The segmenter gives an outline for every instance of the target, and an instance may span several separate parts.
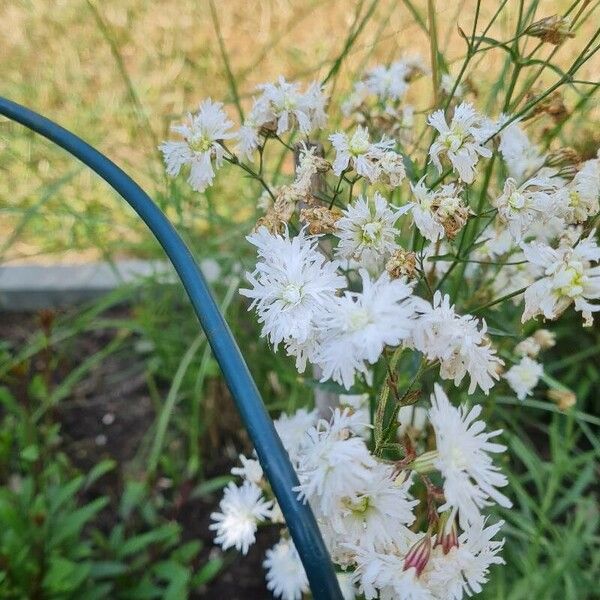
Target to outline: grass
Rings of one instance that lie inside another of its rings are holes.
[[[242,115],[254,86],[284,73],[289,79],[325,79],[341,94],[368,64],[392,59],[408,50],[431,56],[435,69],[415,86],[414,94],[431,99],[431,79],[438,80],[441,70],[502,73],[498,81],[474,81],[484,98],[490,89],[486,109],[494,115],[503,109],[517,112],[527,107],[527,91],[546,89],[563,79],[594,30],[599,2],[590,2],[577,16],[576,41],[546,52],[546,60],[513,63],[510,42],[533,18],[570,10],[568,1],[524,2],[510,0],[497,3],[463,0],[455,2],[372,0],[349,3],[338,0],[283,1],[218,3],[211,0],[153,3],[146,0],[44,3],[9,0],[0,6],[0,35],[3,40],[3,94],[54,118],[98,147],[138,180],[167,212],[199,259],[217,257],[223,274],[213,286],[270,409],[288,410],[305,403],[310,392],[285,358],[266,349],[235,293],[240,269],[250,264],[243,238],[255,220],[255,200],[261,189],[255,180],[239,177],[222,178],[203,195],[191,193],[182,181],[165,179],[156,146],[168,133],[169,124],[204,97],[225,98],[231,117]],[[600,383],[600,332],[597,327],[581,335],[574,318],[556,326],[561,342],[545,363],[545,371],[577,393],[577,407],[563,414],[541,394],[523,404],[511,396],[498,396],[486,402],[487,417],[504,430],[511,457],[506,465],[515,509],[499,513],[507,522],[506,568],[496,568],[482,598],[518,600],[522,598],[576,599],[597,597],[600,562],[597,492],[600,447],[597,390]],[[233,414],[223,420],[218,370],[179,287],[159,288],[153,285],[138,292],[125,288],[75,314],[59,317],[49,334],[37,333],[21,346],[3,351],[0,362],[0,382],[5,387],[20,365],[35,362],[48,346],[67,353],[75,339],[109,326],[121,332],[112,342],[65,374],[57,385],[40,392],[35,411],[14,413],[24,428],[52,418],[53,408],[68,399],[76,385],[112,354],[130,355],[146,376],[156,415],[130,467],[132,481],[142,476],[151,488],[163,476],[173,481],[176,491],[189,483],[197,490],[211,490],[210,463],[224,446],[243,445]],[[122,202],[101,182],[58,150],[12,123],[0,121],[0,255],[2,262],[107,259],[125,256],[161,256],[160,250]],[[581,151],[598,144],[598,106],[594,86],[581,93],[566,85],[565,100],[575,116],[549,128],[547,139],[575,139]],[[593,82],[600,68],[597,54],[576,73],[577,80]],[[114,318],[108,310],[125,300],[133,306],[131,316]],[[518,326],[489,311],[499,331],[518,331]],[[455,265],[454,282],[459,282],[464,263]],[[521,49],[524,56],[536,46],[535,39]],[[293,166],[280,162],[279,172],[289,172]],[[466,232],[464,242],[467,247],[476,231]],[[484,37],[475,35],[493,20]],[[480,51],[491,40],[495,51]],[[216,489],[227,481],[217,478]]]

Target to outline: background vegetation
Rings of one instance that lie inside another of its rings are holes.
[[[227,469],[247,443],[204,339],[178,285],[161,286],[151,277],[143,288],[125,287],[83,309],[37,315],[0,315],[0,598],[184,598],[190,595],[224,597],[233,572],[238,583],[227,596],[247,598],[257,574],[246,582],[227,554],[214,551],[206,530],[215,492],[227,482]],[[50,116],[97,146],[141,183],[166,211],[208,269],[221,272],[212,284],[271,410],[286,410],[311,400],[311,384],[298,385],[298,376],[285,358],[267,352],[236,293],[242,271],[252,260],[244,236],[255,222],[257,183],[236,175],[218,178],[217,185],[201,195],[191,192],[183,181],[166,180],[156,146],[167,135],[169,124],[206,96],[225,100],[233,117],[238,102],[245,106],[255,85],[283,74],[289,79],[319,79],[334,68],[333,87],[342,94],[365,67],[416,51],[430,57],[429,32],[435,24],[439,49],[452,73],[457,71],[466,49],[458,27],[470,32],[476,2],[296,0],[244,1],[59,0],[51,2],[9,0],[0,6],[2,94]],[[600,564],[597,491],[599,447],[598,388],[600,381],[600,330],[585,332],[564,318],[556,329],[562,342],[545,357],[545,371],[577,392],[577,405],[564,414],[542,394],[522,403],[512,396],[494,396],[487,404],[488,418],[505,428],[510,457],[511,493],[517,508],[500,515],[507,520],[506,568],[496,570],[484,598],[597,598]],[[0,259],[3,263],[69,261],[161,256],[159,249],[129,210],[102,182],[59,150],[16,125],[0,119]],[[585,99],[567,87],[563,98],[570,116],[556,133],[586,152],[600,145],[596,84]],[[500,112],[499,90],[506,86],[509,72],[502,48],[476,59],[477,81],[470,81],[490,115]],[[498,41],[512,39],[519,10],[527,21],[568,10],[571,2],[510,0],[487,36]],[[567,68],[598,26],[599,2],[579,2],[582,12],[575,38],[554,51],[553,64]],[[513,106],[520,107],[540,65],[527,65],[520,79]],[[577,75],[582,80],[598,81],[600,61],[594,56]],[[550,86],[561,74],[544,68],[532,86]],[[499,5],[495,2],[482,2],[482,22],[487,22]],[[432,83],[424,79],[414,93],[430,99]],[[293,166],[282,164],[282,176]],[[428,4],[437,5],[428,18]]]

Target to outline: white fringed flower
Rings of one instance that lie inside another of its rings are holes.
[[[275,428],[292,462],[295,464],[299,456],[300,450],[302,445],[306,439],[306,432],[311,428],[316,425],[318,419],[317,410],[308,411],[304,408],[300,408],[293,415],[288,415],[284,413],[274,421]]]
[[[263,325],[262,335],[267,337],[275,347],[283,341],[292,340],[298,343],[305,343],[311,335],[314,317],[335,301],[335,292],[345,284],[344,278],[337,274],[337,263],[328,262],[318,250],[316,238],[306,236],[303,230],[297,236],[290,238],[287,231],[283,236],[270,234],[266,228],[261,227],[258,231],[246,238],[257,247],[259,260],[253,273],[245,274],[253,289],[241,289],[239,293],[252,299],[251,308],[255,308]]]
[[[231,138],[235,135],[229,131],[233,124],[222,109],[222,103],[206,99],[200,106],[196,114],[188,114],[184,124],[173,126],[172,130],[183,137],[183,141],[171,141],[163,142],[159,147],[163,154],[167,173],[171,176],[177,176],[184,165],[190,165],[190,173],[188,179],[189,184],[195,191],[202,192],[213,183],[215,172],[213,166],[219,168],[222,164],[225,150],[220,142]]]
[[[300,485],[296,489],[299,493],[299,498],[310,501],[320,515],[332,515],[338,499],[342,497],[353,496],[357,489],[364,489],[371,477],[371,471],[377,464],[362,438],[352,436],[349,426],[349,414],[346,409],[343,413],[337,408],[331,421],[320,420],[317,425],[308,430],[299,456],[297,469]]]
[[[276,83],[268,83],[257,86],[262,92],[262,96],[258,103],[260,107],[257,112],[262,114],[258,120],[262,126],[270,121],[276,121],[277,125],[276,131],[277,135],[281,135],[290,129],[296,123],[302,133],[307,134],[313,130],[324,126],[326,119],[324,109],[326,102],[321,86],[316,83],[311,84],[305,93],[301,93],[299,84],[287,82],[281,75]]]
[[[592,313],[600,310],[600,304],[592,304],[592,300],[600,299],[600,250],[594,237],[595,229],[588,237],[583,239],[575,246],[565,243],[554,249],[544,244],[534,242],[522,245],[526,259],[531,263],[543,269],[543,277],[528,287],[525,293],[525,308],[522,318],[522,322],[541,314],[548,319],[557,319],[572,303],[577,311],[581,312],[584,320],[584,326],[591,326],[593,322]]]
[[[338,572],[336,574],[340,588],[342,594],[343,600],[356,600],[358,592],[353,580],[354,580],[352,573]]]
[[[588,218],[597,214],[600,210],[600,159],[594,159],[585,162],[572,181],[563,189],[563,193],[566,194],[566,208],[564,216],[567,223],[571,224],[584,223]]]
[[[230,470],[232,474],[243,478],[253,483],[258,484],[263,480],[263,470],[260,463],[257,459],[248,458],[240,453],[239,458],[242,465],[241,467],[234,467]]]
[[[307,576],[295,546],[291,540],[282,539],[270,549],[266,551],[263,565],[266,570],[267,587],[275,597],[284,600],[301,600],[303,594],[308,593],[309,589]]]
[[[476,112],[473,106],[468,103],[462,103],[456,108],[449,126],[442,110],[437,110],[429,116],[428,123],[438,131],[439,135],[430,148],[429,153],[432,161],[441,174],[442,168],[439,156],[445,154],[462,181],[469,184],[473,182],[476,174],[475,167],[480,157],[490,157],[492,153],[490,149],[484,146],[485,141],[495,132],[495,126]]]
[[[251,122],[247,120],[238,130],[235,135],[236,143],[236,152],[238,153],[248,160],[252,160],[254,151],[257,149],[260,143],[259,132],[257,127],[251,125]]]
[[[481,321],[470,315],[457,315],[447,295],[443,297],[439,291],[434,294],[433,305],[425,303],[418,307],[419,316],[413,324],[411,344],[429,360],[440,360],[440,374],[443,379],[452,379],[455,385],[459,384],[468,372],[470,379],[468,393],[472,394],[478,385],[487,394],[498,378],[497,369],[503,363],[497,356],[486,336],[487,328],[485,321]]]
[[[220,512],[213,512],[210,516],[214,522],[208,527],[216,532],[215,543],[220,544],[223,549],[234,547],[243,554],[247,553],[250,545],[254,543],[258,523],[270,517],[273,501],[264,501],[260,488],[250,481],[245,481],[239,488],[231,481],[225,489],[223,497],[219,505]]]
[[[323,127],[328,119],[325,112],[326,100],[322,87],[314,81],[305,92],[301,92],[299,84],[287,82],[284,77],[279,77],[276,83],[267,83],[257,86],[261,93],[258,97],[254,98],[253,106],[243,125],[236,134],[237,142],[236,150],[250,161],[254,152],[260,144],[259,130],[263,127],[270,128],[275,131],[278,137],[297,125],[301,132],[306,135],[312,131]]]
[[[543,368],[541,364],[533,360],[529,356],[524,356],[519,363],[514,365],[504,374],[504,378],[506,379],[510,386],[517,395],[519,400],[524,400],[526,396],[531,395],[531,393],[538,383],[540,378],[543,374]]]
[[[410,333],[417,300],[412,295],[412,288],[402,279],[391,280],[388,274],[384,273],[373,282],[366,270],[361,270],[362,286],[362,293],[346,291],[343,296],[337,298],[323,315],[320,323],[322,340],[315,359],[323,371],[322,381],[332,379],[348,389],[352,386],[356,372],[367,374],[367,364],[374,364],[379,358],[385,346],[398,346]]]
[[[377,191],[371,200],[365,196],[359,196],[357,200],[343,211],[342,216],[336,223],[336,229],[335,234],[340,240],[335,252],[337,258],[356,261],[362,266],[373,271],[382,267],[385,261],[398,246],[395,240],[397,233],[395,225],[400,216],[408,211],[406,206],[401,209],[393,209],[383,197]]]
[[[351,495],[340,497],[329,516],[330,526],[345,543],[366,547],[382,548],[386,545],[406,536],[406,527],[411,525],[415,519],[413,510],[418,501],[410,499],[409,493],[410,481],[398,485],[395,481],[395,475],[392,467],[379,463],[371,472],[369,480],[362,486],[353,491]]]
[[[503,548],[504,540],[493,540],[504,523],[500,521],[486,528],[484,519],[480,519],[468,527],[458,538],[458,545],[452,548],[446,555],[440,545],[434,548],[423,576],[435,598],[447,600],[461,600],[465,597],[469,597],[482,591],[482,585],[488,581],[490,567],[495,564],[505,564],[499,553]]]
[[[376,66],[368,72],[364,82],[365,88],[382,100],[399,100],[404,96],[408,88],[408,80],[412,69],[408,64],[403,61],[395,61],[388,67],[381,65]]]
[[[511,507],[511,502],[495,488],[507,486],[508,480],[493,463],[489,453],[503,453],[507,448],[503,445],[488,441],[499,435],[502,431],[485,432],[485,422],[477,420],[482,410],[481,405],[475,405],[469,410],[464,406],[457,408],[451,405],[443,389],[436,384],[431,399],[432,407],[429,412],[429,417],[435,433],[436,443],[436,451],[434,465],[441,473],[444,479],[443,489],[446,502],[438,508],[441,513],[447,510],[458,511],[459,519],[462,529],[479,521],[481,509],[492,504],[490,499],[504,507]]]
[[[360,547],[354,548],[356,555],[356,563],[355,580],[359,585],[359,589],[364,595],[367,600],[372,600],[376,598],[380,600],[434,600],[434,596],[428,588],[426,579],[420,575],[415,567],[406,565],[406,558],[411,546],[411,542],[392,546],[385,552],[378,552],[368,548]],[[412,534],[413,543],[418,544],[423,538],[425,534]]]
[[[538,223],[542,224],[564,211],[563,203],[560,196],[556,194],[559,185],[548,177],[540,176],[528,180],[518,187],[514,179],[508,178],[504,185],[503,193],[491,203],[498,209],[499,217],[506,225],[514,240],[519,243],[534,224]]]
[[[328,137],[337,153],[332,169],[338,177],[345,170],[352,168],[358,174],[363,176],[373,183],[379,178],[382,172],[380,162],[386,152],[393,152],[394,141],[382,139],[379,143],[371,143],[368,129],[359,125],[351,136],[345,133],[337,132]]]
[[[500,137],[499,150],[506,164],[510,176],[519,182],[523,180],[527,175],[533,175],[544,165],[545,157],[531,141],[522,129],[518,120],[515,120],[500,132]],[[508,116],[502,115],[498,124],[500,126],[508,120]]]

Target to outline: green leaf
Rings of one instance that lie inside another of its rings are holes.
[[[20,456],[22,459],[28,462],[36,462],[39,458],[39,448],[35,445],[29,445],[21,451]]]
[[[224,566],[224,560],[219,556],[208,561],[192,578],[192,587],[196,587],[207,584],[217,576]]]
[[[177,542],[179,536],[180,530],[179,526],[175,523],[168,523],[158,528],[142,534],[130,538],[125,541],[118,550],[118,557],[127,557],[142,551],[146,549],[153,544],[162,543],[172,544]]]

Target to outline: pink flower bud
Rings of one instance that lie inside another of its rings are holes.
[[[403,570],[407,570],[411,568],[415,568],[417,576],[421,574],[427,564],[431,553],[432,547],[431,536],[428,532],[424,537],[412,546],[408,552],[404,560],[404,566]]]
[[[435,546],[441,545],[444,554],[447,554],[454,547],[458,547],[458,535],[456,523],[454,516],[446,512],[440,519],[435,542]]]

